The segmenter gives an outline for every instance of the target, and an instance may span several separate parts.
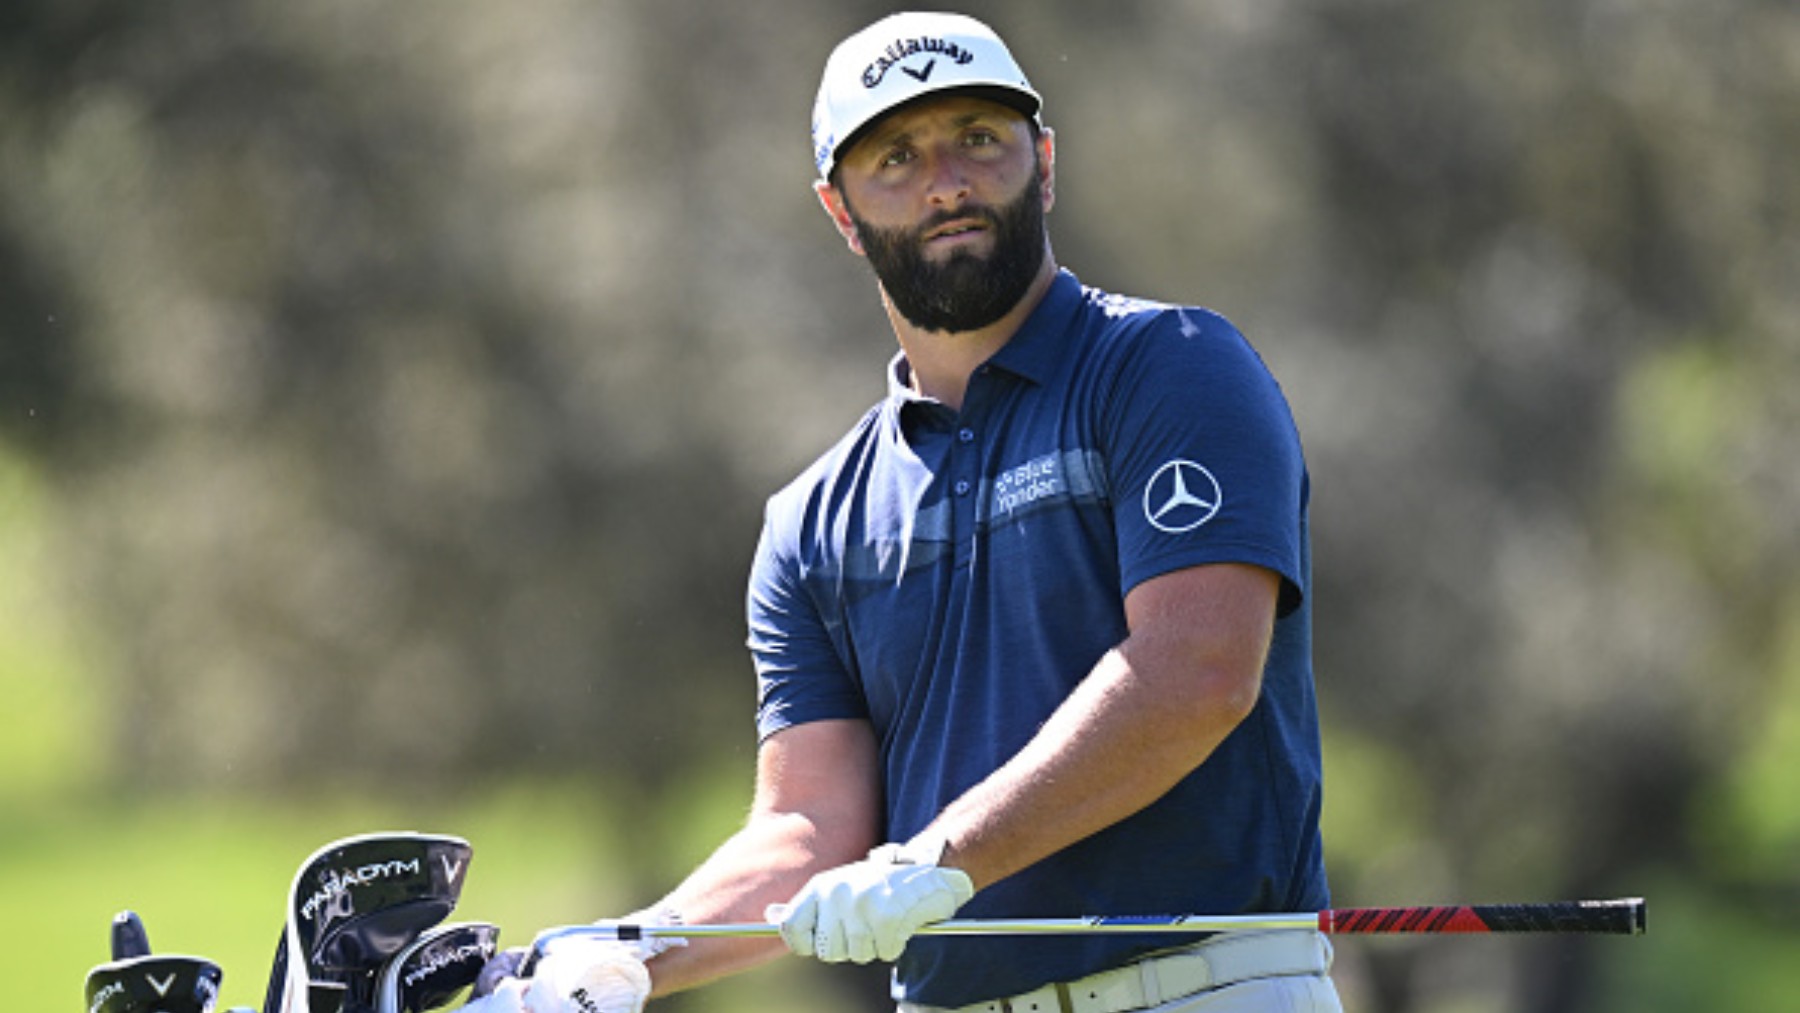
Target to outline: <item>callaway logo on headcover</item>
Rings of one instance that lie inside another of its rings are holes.
[[[861,79],[865,88],[873,89],[879,85],[890,69],[909,57],[922,53],[941,55],[960,65],[965,65],[973,61],[975,55],[955,43],[942,38],[924,37],[898,40],[888,46],[881,56],[866,68]],[[901,68],[922,82],[928,78],[935,64],[935,59],[920,70]]]

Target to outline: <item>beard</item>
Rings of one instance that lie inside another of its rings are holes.
[[[938,214],[917,227],[879,228],[867,224],[846,201],[846,208],[857,229],[869,263],[893,305],[905,320],[923,330],[953,333],[976,330],[1000,320],[1020,302],[1041,268],[1046,252],[1045,212],[1039,189],[1039,176],[1035,172],[1018,197],[998,207],[967,206]],[[934,228],[959,219],[978,219],[993,236],[993,250],[984,258],[959,248],[943,263],[930,263],[924,256],[925,235]]]

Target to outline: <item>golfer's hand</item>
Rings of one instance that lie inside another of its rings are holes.
[[[462,1007],[462,1013],[640,1013],[651,990],[651,980],[644,961],[629,943],[591,939],[570,939],[559,942],[538,961],[530,978],[505,977],[493,992]]]
[[[525,1001],[525,1013],[640,1013],[650,993],[651,981],[644,957],[634,944],[578,938],[557,944],[537,963]]]
[[[470,995],[468,1006],[484,1010],[490,1007],[476,1006],[476,1001],[484,999],[499,992],[502,986],[517,978],[522,966],[528,957],[529,951],[523,947],[515,947],[500,951],[488,959],[479,973]],[[495,1004],[495,1009],[504,1004]]]
[[[466,1013],[641,1013],[652,988],[646,961],[670,948],[686,945],[686,939],[661,937],[626,942],[577,936],[542,941],[542,953],[529,978],[516,977],[525,961],[526,949],[506,950],[489,961],[479,978],[473,993],[478,998],[463,1008]],[[660,909],[638,912],[617,921],[637,925],[679,925],[679,916],[671,911]],[[596,924],[617,924],[610,919]]]
[[[948,918],[974,895],[973,883],[961,870],[936,866],[936,855],[909,854],[907,847],[887,845],[872,851],[868,859],[819,873],[785,906],[770,909],[769,919],[778,923],[783,940],[794,953],[830,962],[896,960],[911,936],[924,925]]]
[[[507,978],[494,989],[478,998],[473,999],[458,1009],[458,1013],[525,1013],[524,996],[530,984],[527,980],[515,978]]]

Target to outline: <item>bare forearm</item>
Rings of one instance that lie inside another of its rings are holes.
[[[876,842],[879,812],[872,732],[861,722],[825,722],[779,732],[760,752],[757,800],[744,827],[722,845],[663,902],[691,924],[762,921],[768,905],[787,902],[814,873],[861,858]],[[664,952],[649,963],[656,995],[691,988],[765,962],[787,951],[777,939],[706,939]]]
[[[711,857],[666,898],[665,903],[690,923],[761,921],[768,905],[786,901],[815,871],[857,856],[823,838],[808,820],[796,815],[754,816],[744,828],[718,848]],[[657,995],[691,988],[757,966],[786,952],[778,939],[705,939],[667,951],[649,963]]]
[[[1080,689],[1015,758],[948,808],[931,829],[949,842],[944,861],[968,872],[978,887],[997,881],[1152,804],[1201,763],[1242,718],[1234,705],[1224,704],[1210,711],[1210,720],[1173,712],[1130,671],[1116,651],[1105,658]]]
[[[1234,636],[1197,636],[1212,617],[1140,615],[1140,630],[1102,659],[1017,756],[952,804],[926,832],[947,842],[944,862],[966,871],[979,888],[1005,877],[1150,805],[1201,764],[1254,708],[1267,649],[1273,589],[1266,580],[1250,586],[1248,633],[1239,625]]]

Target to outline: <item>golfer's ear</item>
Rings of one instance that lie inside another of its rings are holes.
[[[859,255],[864,254],[858,231],[840,191],[827,180],[819,180],[814,183],[814,189],[825,211],[846,241],[851,251]]]
[[[1054,153],[1055,149],[1053,129],[1044,126],[1040,132],[1038,139],[1040,162],[1040,185],[1044,209],[1047,213],[1054,206]]]

